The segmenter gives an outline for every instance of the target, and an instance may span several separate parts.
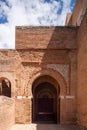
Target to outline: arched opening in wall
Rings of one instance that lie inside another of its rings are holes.
[[[3,96],[11,97],[11,82],[6,78],[0,78],[0,95],[5,95]]]
[[[59,123],[60,121],[60,104],[59,97],[60,91],[59,86],[55,80],[56,79],[54,79],[50,76],[44,75],[46,76],[41,76],[34,81],[32,89],[33,95],[33,99],[32,106],[33,104],[32,108],[33,106],[32,113],[32,120],[33,122],[42,123]]]

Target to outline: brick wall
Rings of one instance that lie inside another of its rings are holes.
[[[78,32],[78,40],[77,38],[78,42],[78,62],[77,60],[78,66],[78,94],[77,92],[78,96],[77,106],[78,108],[78,120],[79,124],[83,125],[87,127],[87,11],[86,13],[82,23],[81,24],[80,28]]]
[[[10,98],[4,96],[0,96],[0,130],[10,130],[10,128],[15,122],[15,117],[14,104],[14,100]]]
[[[82,20],[87,9],[87,0],[76,0],[76,4],[74,8],[74,10],[72,14],[72,15],[68,21],[69,16],[67,13],[66,22],[66,26],[80,26]]]
[[[17,83],[16,90],[17,90],[15,94],[16,96],[16,122],[19,123],[31,123],[32,121],[32,96],[33,98],[32,91],[33,81],[42,75],[46,75],[50,76],[54,79],[56,80],[58,86],[59,83],[61,93],[60,94],[60,119],[60,123],[65,123],[69,124],[72,123],[76,123],[76,89],[77,85],[76,80],[77,80],[76,75],[77,70],[76,65],[77,46],[76,41],[77,32],[78,28],[70,27],[17,27],[16,30],[16,49],[19,55],[21,60],[20,60],[22,67],[17,68],[16,75]],[[51,78],[50,81],[48,82],[51,82]]]
[[[77,26],[79,26],[80,25],[86,11],[87,7],[87,0],[76,0],[76,4],[72,15],[72,25]]]
[[[76,28],[72,27],[66,27],[68,28],[64,27],[16,27],[16,49],[54,49],[52,48],[57,49],[66,49],[64,48],[69,49],[71,48],[75,49],[77,47],[75,43],[77,42],[75,40],[76,36]]]
[[[15,116],[16,123],[18,123],[27,124],[28,122],[28,124],[32,122],[31,119],[31,114],[29,113],[32,113],[31,109],[32,111],[31,105],[32,99],[27,98],[29,97],[26,98],[26,96],[23,96],[23,98],[17,98],[15,101],[16,104],[15,109],[16,114],[15,112],[16,115]],[[20,108],[20,109],[19,110],[19,108]]]

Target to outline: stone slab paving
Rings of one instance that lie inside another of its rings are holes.
[[[73,125],[63,125],[49,124],[29,124],[31,125],[27,124],[14,124],[16,125],[12,126],[11,130],[87,130],[86,128]]]

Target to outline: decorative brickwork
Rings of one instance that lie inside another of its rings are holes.
[[[15,99],[15,121],[18,123],[31,123],[33,120],[33,113],[34,109],[33,100],[34,97],[32,92],[34,91],[33,88],[33,84],[36,88],[39,84],[45,83],[46,82],[55,86],[57,91],[59,87],[60,90],[56,97],[55,102],[57,102],[57,108],[58,110],[55,109],[57,116],[55,116],[57,119],[57,123],[76,123],[76,86],[77,88],[76,79],[76,53],[77,51],[76,36],[78,28],[54,27],[17,27],[16,30],[16,51],[11,50],[7,51],[3,50],[0,53],[1,60],[0,65],[1,66],[0,71],[0,76],[3,77],[8,78],[11,83],[11,97]],[[58,99],[59,101],[61,103],[58,103]],[[43,77],[45,78],[40,78]]]

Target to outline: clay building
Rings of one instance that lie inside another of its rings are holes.
[[[43,123],[45,122],[61,124],[79,124],[87,127],[87,0],[77,0],[76,5],[74,11],[71,15],[68,13],[66,21],[66,26],[62,27],[58,26],[59,27],[35,27],[21,26],[16,27],[16,50],[0,50],[0,94],[8,97],[9,101],[8,105],[13,103],[12,110],[8,107],[2,106],[10,110],[10,117],[14,117],[10,120],[7,112],[8,122],[13,123],[21,123],[25,124],[26,123],[39,122]],[[0,116],[0,120],[2,120],[3,116]],[[1,97],[3,101],[3,96],[1,96]],[[1,115],[4,113],[0,113]]]

